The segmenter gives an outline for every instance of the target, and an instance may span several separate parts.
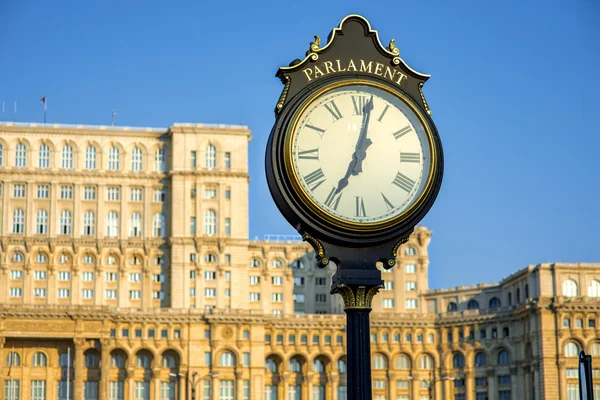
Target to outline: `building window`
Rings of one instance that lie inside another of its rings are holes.
[[[212,145],[208,145],[206,149],[206,168],[207,168],[211,169],[216,167],[217,162],[216,151],[216,147]]]
[[[196,218],[197,217],[194,216],[190,217],[190,231],[191,235],[195,235],[196,233]]]
[[[94,295],[94,291],[90,289],[86,289],[82,290],[82,298],[85,299],[93,299]]]
[[[277,259],[276,259],[271,262],[271,267],[277,269],[282,268],[283,266],[283,262],[281,260]]]
[[[36,233],[39,234],[47,234],[48,232],[48,214],[46,210],[40,210],[37,212],[36,223]]]
[[[132,152],[132,171],[138,172],[142,170],[142,162],[143,158],[142,155],[142,151],[139,147],[135,147]]]
[[[15,166],[18,167],[26,167],[27,161],[26,147],[23,143],[19,143],[16,147],[15,156]]]
[[[205,288],[204,293],[205,297],[213,298],[216,297],[216,289],[214,288]]]
[[[226,236],[230,236],[231,234],[231,219],[229,218],[225,218],[225,234]]]
[[[208,210],[205,214],[205,234],[210,235],[215,235],[216,233],[216,212],[212,210]]]
[[[275,276],[271,278],[273,286],[274,285],[282,285],[283,283],[283,277],[279,276]]]
[[[156,237],[163,237],[165,234],[165,219],[163,214],[155,214],[153,218],[153,236]]]
[[[249,301],[260,301],[260,293],[251,293],[253,292],[249,293]]]
[[[456,303],[454,302],[449,302],[447,306],[447,311],[450,312],[454,312],[458,310],[458,307]]]
[[[135,382],[135,400],[149,400],[150,398],[150,382]]]
[[[215,199],[217,195],[216,189],[205,189],[204,196],[205,199]]]
[[[316,302],[319,303],[326,303],[326,294],[316,294]]]
[[[141,237],[142,235],[142,217],[140,213],[135,212],[131,215],[130,222],[130,237]]]
[[[73,190],[72,186],[61,186],[61,194],[60,198],[63,199],[67,199],[69,200],[73,198]]]
[[[85,159],[85,169],[91,170],[95,170],[96,168],[96,156],[97,152],[95,147],[93,146],[89,146],[86,148]]]
[[[49,198],[49,186],[47,185],[38,185],[37,188],[37,197],[41,199],[44,198],[46,199]]]
[[[16,234],[23,234],[24,232],[24,211],[21,209],[15,209],[13,213],[13,228],[12,232]]]
[[[479,308],[479,304],[476,300],[472,299],[470,299],[467,305],[467,309],[472,310],[477,309]]]
[[[155,152],[155,161],[154,168],[155,172],[164,172],[166,168],[164,148],[157,148]]]
[[[231,169],[231,153],[229,152],[225,152],[225,168],[227,169]]]
[[[282,302],[283,300],[283,294],[281,293],[272,293],[272,302]]]
[[[382,299],[382,307],[385,309],[390,309],[394,308],[394,299]]]
[[[72,169],[73,167],[73,148],[69,145],[65,145],[62,150],[62,159],[61,168],[64,169]]]
[[[61,212],[60,221],[59,235],[71,235],[72,231],[72,217],[71,212],[67,210],[64,210]]]
[[[108,169],[113,171],[120,170],[120,151],[118,147],[113,146],[109,149],[108,160]]]
[[[564,297],[574,297],[578,296],[578,286],[576,282],[574,280],[568,279],[563,282],[562,292]]]
[[[589,283],[588,288],[588,297],[595,298],[600,297],[600,281],[596,280],[593,280]]]
[[[406,309],[416,309],[417,307],[417,300],[415,299],[407,299],[406,302]]]
[[[22,289],[20,288],[10,288],[10,297],[21,297],[22,295]]]
[[[578,384],[574,384],[568,383],[567,386],[567,400],[572,400],[570,399],[576,400],[580,399],[579,389],[579,385]]]
[[[39,151],[39,156],[38,167],[41,168],[49,168],[50,166],[50,149],[48,145],[44,144],[40,146]]]
[[[216,272],[214,271],[205,271],[204,274],[204,279],[207,280],[215,280],[216,278]]]
[[[404,255],[409,256],[414,256],[416,255],[416,251],[413,247],[409,246],[404,249]]]
[[[23,184],[14,184],[13,187],[13,198],[25,198],[25,185]]]
[[[166,194],[164,190],[160,189],[154,189],[153,196],[153,201],[156,202],[165,202],[166,198]]]
[[[31,381],[31,400],[46,400],[46,381],[44,380],[35,380]]]
[[[143,199],[143,192],[142,188],[131,188],[131,201],[134,202],[141,202]]]
[[[411,281],[407,282],[406,282],[405,286],[407,291],[413,291],[417,290],[417,282]]]
[[[196,168],[197,164],[197,153],[196,151],[192,151],[190,152],[191,164],[191,168]]]
[[[405,264],[405,273],[416,273],[416,264]]]
[[[107,220],[107,236],[112,237],[117,237],[118,235],[118,230],[119,220],[118,215],[116,212],[112,211],[108,213]]]
[[[96,189],[95,187],[87,186],[85,187],[84,188],[84,200],[95,200],[96,198]]]
[[[387,369],[387,360],[384,356],[380,354],[377,354],[373,357],[372,362],[372,368],[375,369]]]
[[[225,191],[225,199],[227,200],[231,200],[231,191],[232,190],[228,189],[226,190]]]
[[[572,342],[570,342],[565,345],[565,350],[564,350],[566,358],[567,357],[578,357],[579,353],[579,347],[576,343]]]
[[[95,215],[93,211],[87,211],[84,213],[83,224],[83,235],[86,236],[90,236],[95,234]]]
[[[501,307],[501,302],[499,298],[495,297],[493,297],[489,302],[489,308],[492,309],[496,309]]]
[[[119,201],[120,195],[120,191],[118,187],[110,187],[108,188],[107,189],[107,201]]]

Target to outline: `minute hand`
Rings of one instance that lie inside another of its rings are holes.
[[[363,108],[363,125],[355,148],[356,162],[352,171],[352,175],[358,175],[362,170],[362,163],[366,156],[366,149],[373,143],[367,136],[368,129],[370,118],[371,111],[373,110],[373,95]]]

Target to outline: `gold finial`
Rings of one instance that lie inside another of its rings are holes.
[[[310,43],[310,47],[311,51],[315,51],[319,49],[320,45],[320,37],[317,35],[314,36],[315,40],[315,41]]]
[[[389,44],[387,48],[391,53],[395,55],[399,55],[400,54],[400,50],[395,46],[395,39],[391,39]]]

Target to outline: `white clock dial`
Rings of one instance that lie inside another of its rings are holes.
[[[347,222],[363,224],[380,223],[400,215],[415,203],[425,188],[431,169],[431,155],[428,135],[419,117],[405,101],[390,92],[368,85],[348,85],[331,90],[321,95],[306,107],[298,118],[291,140],[292,170],[307,196],[323,210],[335,217]]]

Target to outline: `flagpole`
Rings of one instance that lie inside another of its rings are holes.
[[[68,353],[67,366],[67,374],[66,393],[66,399],[69,400],[69,394],[70,372],[70,347],[69,345],[67,355]]]

